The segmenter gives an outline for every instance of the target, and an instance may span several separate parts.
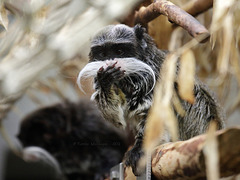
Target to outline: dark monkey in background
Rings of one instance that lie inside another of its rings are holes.
[[[44,149],[50,153],[55,158],[59,164],[63,179],[72,180],[102,180],[110,176],[109,171],[114,165],[121,162],[128,145],[128,141],[122,132],[111,124],[104,120],[94,102],[85,99],[81,99],[76,102],[65,101],[57,104],[39,109],[26,116],[21,123],[18,138],[24,147],[36,146]],[[33,158],[36,153],[40,160],[42,156],[38,156],[43,151],[37,151],[31,148],[29,149],[33,151],[26,151],[29,158]]]
[[[91,50],[89,56],[90,60],[88,64],[83,68],[78,77],[78,86],[82,89],[80,81],[83,78],[94,76],[94,85],[95,93],[91,96],[97,103],[101,111],[104,118],[120,128],[130,127],[135,133],[135,142],[133,147],[126,155],[126,165],[131,167],[136,175],[136,165],[142,153],[141,149],[144,133],[145,124],[148,112],[152,104],[154,86],[156,81],[164,77],[159,77],[162,65],[168,52],[157,48],[151,37],[145,31],[145,29],[138,25],[132,28],[122,24],[107,26],[95,35],[91,43]],[[179,140],[185,140],[197,135],[204,133],[208,128],[210,121],[216,121],[219,129],[224,127],[223,119],[216,101],[203,84],[196,80],[194,88],[195,103],[191,104],[183,100],[179,97],[182,107],[185,111],[185,115],[182,117],[173,106],[173,109],[178,120],[179,130]],[[165,142],[171,141],[170,135],[165,135]],[[178,95],[178,85],[175,81],[174,88]]]

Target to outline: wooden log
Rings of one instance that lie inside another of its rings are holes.
[[[205,134],[193,138],[189,140],[185,141],[181,141],[169,143],[159,146],[155,150],[152,156],[152,172],[154,176],[158,179],[205,179],[206,177],[205,157],[204,156],[203,151],[207,135]],[[218,144],[220,175],[222,177],[226,177],[238,174],[240,173],[240,127],[217,131],[216,134]]]
[[[173,142],[161,145],[156,147],[152,155],[152,174],[156,179],[163,180],[185,180],[206,179],[206,166],[205,157],[203,152],[208,135],[204,134],[185,141],[181,141]],[[236,127],[218,131],[215,133],[218,145],[219,157],[219,161],[220,177],[226,177],[238,175],[240,172],[240,127]],[[125,167],[124,175],[126,179],[131,179],[136,178],[133,174],[130,167],[127,168]]]

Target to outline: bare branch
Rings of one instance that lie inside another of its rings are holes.
[[[204,178],[206,177],[205,164],[205,158],[203,152],[204,147],[207,135],[206,134],[195,137],[189,140],[165,144],[157,147],[153,155],[152,160],[152,173],[159,179],[191,179]],[[218,147],[220,164],[220,173],[221,177],[225,177],[235,175],[240,173],[240,147],[238,138],[235,138],[240,136],[240,127],[223,130],[216,132],[217,141],[219,145]]]
[[[206,179],[206,166],[204,152],[208,135],[204,134],[193,138],[186,141],[181,141],[164,144],[156,147],[152,156],[152,173],[157,179],[166,180],[170,179],[173,180],[183,180]],[[219,158],[220,177],[227,177],[239,174],[240,172],[240,148],[239,141],[238,137],[240,136],[240,127],[235,127],[215,132],[215,134],[218,146]],[[131,168],[125,168],[125,178],[133,177],[131,170]]]
[[[201,24],[196,19],[186,12],[169,1],[163,0],[159,0],[146,7],[147,8],[143,7],[135,14],[135,24],[140,23],[144,25],[146,25],[146,24],[160,15],[164,15],[168,17],[169,21],[174,23],[180,26],[186,30],[187,30],[190,35],[197,39],[202,39],[198,37],[205,37],[204,40],[205,40],[209,37],[209,33],[207,29]],[[203,42],[205,41],[200,41]]]

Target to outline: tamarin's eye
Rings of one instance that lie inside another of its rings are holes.
[[[117,55],[123,55],[124,53],[124,51],[120,49],[117,49],[116,52]]]
[[[107,53],[106,55],[106,52],[100,52],[99,55],[101,57],[106,57]]]

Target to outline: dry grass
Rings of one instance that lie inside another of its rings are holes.
[[[167,19],[163,17],[159,17],[159,18],[150,23],[150,32],[156,41],[159,47],[167,48],[172,51],[172,56],[180,57],[181,68],[178,79],[180,92],[181,97],[191,103],[194,103],[193,91],[193,79],[196,74],[214,90],[218,96],[222,105],[226,108],[227,118],[235,111],[239,110],[240,101],[239,96],[239,79],[240,75],[239,66],[240,55],[239,57],[240,42],[239,34],[240,2],[238,1],[225,1],[215,0],[213,9],[199,16],[198,18],[209,30],[211,34],[211,38],[210,41],[204,44],[199,44],[193,40],[191,38],[183,29],[174,29],[169,24],[165,26],[167,23]],[[155,102],[150,113],[146,130],[145,149],[147,151],[152,151],[156,144],[157,140],[161,140],[160,133],[156,133],[159,121],[162,127],[157,130],[163,132],[162,126],[166,126],[174,138],[177,133],[176,129],[175,117],[169,115],[172,113],[171,106],[167,106],[173,98],[173,100],[181,113],[181,110],[172,91],[174,78],[169,78],[169,75],[176,65],[173,59],[171,65],[166,63],[165,67],[168,71],[163,78],[155,90]],[[214,129],[212,126],[209,130],[209,137],[206,145],[205,155],[207,160],[206,163],[208,180],[219,179],[218,165],[217,145],[213,133]],[[164,113],[165,117],[155,109],[162,109]],[[237,91],[230,88],[237,83]]]
[[[76,94],[82,96],[76,85],[76,78],[79,71],[87,62],[87,54],[89,47],[89,39],[96,29],[111,23],[115,23],[117,19],[124,16],[133,5],[135,1],[102,1],[91,2],[74,0],[70,2],[69,0],[53,1],[40,1],[36,0],[30,5],[21,0],[15,0],[15,4],[10,4],[11,1],[5,1],[7,7],[0,3],[0,24],[2,28],[0,35],[1,41],[0,58],[0,122],[10,110],[13,104],[28,90],[27,94],[31,100],[37,104],[45,105],[43,101],[39,99],[36,92],[51,93],[56,95],[61,99],[68,98],[66,87],[75,87]],[[194,102],[194,98],[192,94],[193,80],[196,74],[214,90],[218,96],[222,105],[226,108],[227,118],[235,111],[239,111],[240,101],[240,93],[239,89],[240,81],[240,25],[240,2],[236,0],[215,0],[213,10],[209,10],[198,17],[199,21],[207,27],[211,34],[211,39],[204,44],[200,44],[180,28],[175,28],[169,23],[165,17],[160,17],[149,23],[149,32],[155,40],[159,48],[172,50],[172,54],[166,61],[164,66],[166,73],[163,81],[157,85],[157,89],[155,92],[155,102],[151,110],[147,127],[147,133],[145,147],[148,151],[155,147],[165,127],[169,129],[174,139],[177,140],[177,124],[170,105],[170,100],[174,99],[174,105],[179,112],[184,113],[173,91],[173,87],[174,75],[176,67],[176,58],[181,56],[181,63],[182,67],[178,81],[180,82],[180,93],[182,98],[192,103]],[[53,69],[58,70],[58,74],[50,78],[42,75],[51,71]],[[206,150],[207,157],[211,157],[215,153],[214,146],[212,150]],[[174,1],[179,6],[185,5],[186,0]],[[237,83],[237,90],[231,87]],[[148,133],[154,128],[154,134]],[[163,110],[164,114],[158,111],[159,108]]]

